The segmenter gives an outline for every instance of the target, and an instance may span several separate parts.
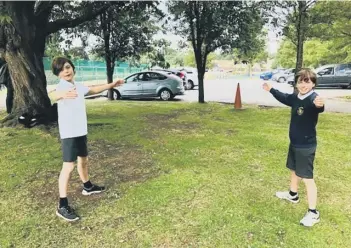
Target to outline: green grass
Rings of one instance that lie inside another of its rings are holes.
[[[56,128],[46,132],[35,129],[0,129],[0,179],[0,247],[290,247],[351,247],[351,190],[350,115],[325,113],[320,116],[318,127],[318,146],[315,164],[315,173],[319,194],[318,207],[321,213],[321,223],[310,229],[298,225],[307,208],[306,195],[304,185],[300,187],[301,201],[297,206],[274,198],[274,191],[288,189],[289,173],[285,166],[288,144],[289,109],[283,108],[260,109],[247,106],[243,111],[233,111],[232,105],[208,104],[169,103],[150,101],[88,102],[89,140],[91,175],[94,182],[107,184],[108,190],[105,194],[89,198],[80,195],[81,185],[77,172],[73,173],[69,190],[69,199],[82,218],[78,223],[68,224],[54,215],[58,197],[57,180],[61,165],[60,145]]]
[[[344,97],[339,97],[347,101],[351,101],[351,96],[342,96]]]

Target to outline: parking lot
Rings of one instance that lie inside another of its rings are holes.
[[[242,102],[245,104],[253,104],[271,106],[284,106],[273,98],[270,93],[266,92],[262,89],[263,80],[256,78],[246,78],[240,77],[234,78],[222,78],[206,80],[204,85],[205,97],[205,101],[232,103],[234,102],[237,85],[240,82],[241,96]],[[351,101],[347,101],[341,97],[350,96],[351,98],[351,89],[327,88],[317,88],[316,92],[324,98],[326,102],[326,111],[333,112],[340,112],[351,113]],[[194,90],[186,91],[186,94],[182,96],[177,96],[176,99],[189,102],[198,102],[198,91],[196,87]],[[290,93],[294,90],[290,85],[284,83],[279,83],[271,81],[268,81],[277,89],[283,92]],[[5,109],[5,102],[6,94],[0,91],[0,108]]]
[[[246,104],[253,104],[271,106],[285,106],[276,100],[275,100],[271,94],[262,89],[262,85],[265,81],[255,78],[254,79],[234,78],[229,79],[221,79],[207,80],[204,85],[205,97],[205,101],[209,101],[230,103],[234,102],[237,85],[240,82],[241,96],[242,102]],[[347,101],[342,97],[351,96],[351,89],[327,88],[317,88],[315,91],[326,100],[326,111],[335,112],[344,112],[351,113],[351,101]],[[266,81],[272,84],[273,87],[285,93],[292,93],[294,88],[286,83],[279,83],[271,81]],[[189,102],[198,101],[198,91],[196,89],[191,91],[187,91],[185,96],[177,97]]]

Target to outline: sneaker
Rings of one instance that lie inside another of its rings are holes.
[[[103,186],[99,186],[92,184],[94,185],[90,188],[83,188],[82,194],[86,196],[94,194],[97,194],[102,192],[105,191],[105,187]]]
[[[56,215],[66,220],[67,221],[75,221],[79,220],[79,216],[75,213],[74,209],[73,209],[69,206],[65,206],[60,208],[58,208],[56,212]]]
[[[289,192],[289,191],[286,191],[282,192],[276,192],[276,197],[279,197],[277,198],[287,200],[293,203],[298,203],[299,201],[298,194],[294,196],[291,196]]]
[[[300,224],[307,227],[311,227],[315,224],[319,223],[320,221],[320,212],[319,214],[318,210],[316,214],[310,211],[308,211],[300,222]]]

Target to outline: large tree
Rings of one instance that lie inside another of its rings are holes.
[[[7,62],[15,92],[13,110],[2,122],[5,125],[15,125],[19,116],[25,113],[32,115],[40,115],[48,119],[50,116],[50,102],[46,88],[46,80],[42,58],[45,50],[45,44],[47,36],[57,32],[62,29],[74,27],[92,19],[109,8],[111,4],[123,4],[123,2],[116,2],[104,4],[94,2],[38,1],[0,1],[0,19],[1,23],[0,30],[0,56]]]
[[[317,0],[297,0],[293,1],[282,1],[276,2],[277,7],[279,7],[281,11],[273,13],[276,26],[280,26],[283,31],[283,35],[289,39],[296,47],[296,63],[295,65],[296,73],[301,70],[303,64],[304,44],[310,35],[309,36],[310,24],[310,16],[309,12],[315,4]]]
[[[351,1],[318,1],[314,7],[311,11],[311,21],[310,36],[319,39],[324,43],[330,43],[330,50],[334,50],[334,57],[337,57],[339,61],[335,62],[349,62],[351,59]]]
[[[347,31],[351,29],[351,2],[345,1],[317,1],[315,5],[308,11],[308,27],[305,36],[306,40],[304,43],[302,67],[317,67],[325,64],[349,62],[351,59],[351,32]],[[295,27],[292,26],[286,30],[285,35],[286,37],[283,41],[279,49],[276,59],[275,64],[285,67],[291,67],[296,65],[297,36]]]
[[[177,23],[174,29],[177,34],[182,36],[191,42],[194,52],[198,71],[199,87],[199,102],[204,104],[204,87],[203,82],[206,64],[208,55],[217,49],[229,50],[232,48],[241,48],[245,47],[249,48],[251,40],[254,37],[261,31],[263,25],[263,21],[260,14],[259,4],[252,1],[235,1],[231,2],[223,1],[168,1],[169,11],[174,15],[174,19]]]
[[[147,2],[133,2],[126,4],[122,7],[116,5],[111,7],[106,11],[100,14],[96,20],[87,24],[83,29],[85,31],[98,37],[98,43],[93,52],[105,58],[107,73],[107,80],[109,83],[113,81],[113,76],[115,64],[117,60],[121,61],[131,57],[136,60],[140,59],[140,55],[150,50],[152,46],[152,36],[157,32],[158,28],[156,24],[159,18],[162,18],[162,12],[159,11],[157,7],[158,2]],[[110,90],[109,97],[112,101],[112,90]]]

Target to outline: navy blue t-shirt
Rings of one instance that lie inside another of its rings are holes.
[[[272,88],[270,92],[278,101],[286,105],[291,107],[291,116],[289,132],[289,136],[291,144],[295,147],[312,147],[317,145],[316,132],[316,127],[318,120],[318,114],[324,111],[324,106],[318,109],[313,102],[317,95],[315,92],[303,99],[299,99],[297,93],[291,94],[287,94],[283,93],[278,90]]]

